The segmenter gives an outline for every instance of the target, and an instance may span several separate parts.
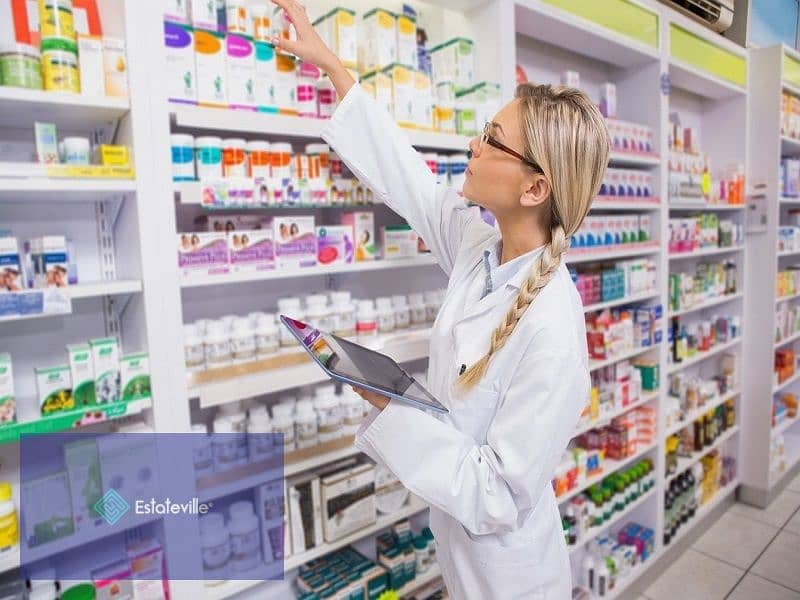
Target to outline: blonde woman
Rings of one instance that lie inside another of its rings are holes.
[[[436,185],[434,176],[387,113],[358,86],[314,31],[302,6],[294,0],[272,0],[287,11],[296,29],[296,41],[274,40],[278,47],[320,67],[328,74],[341,100],[324,136],[349,168],[421,235],[450,279],[447,294],[432,331],[428,388],[451,412],[441,419],[381,396],[361,392],[375,408],[358,431],[356,446],[392,470],[409,489],[431,505],[430,522],[437,544],[437,557],[450,595],[457,600],[570,599],[571,593],[570,567],[557,505],[550,481],[589,395],[590,382],[582,305],[563,260],[570,236],[580,226],[599,187],[608,160],[609,138],[602,116],[586,95],[574,89],[524,85],[470,145],[471,154],[462,195],[495,214],[500,232],[483,223],[456,192]]]

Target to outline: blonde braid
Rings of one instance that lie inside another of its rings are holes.
[[[561,264],[563,254],[567,251],[569,244],[564,228],[560,224],[553,226],[551,233],[551,240],[544,248],[540,256],[535,262],[531,273],[520,290],[513,305],[506,314],[502,322],[492,333],[490,346],[488,352],[461,375],[458,380],[458,384],[462,389],[467,390],[476,384],[483,378],[493,355],[503,347],[530,305],[540,292],[551,280]]]

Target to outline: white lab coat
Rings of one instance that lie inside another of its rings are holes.
[[[455,191],[436,184],[434,175],[385,111],[356,84],[341,102],[323,136],[359,179],[371,185],[377,197],[402,216],[421,235],[449,277],[447,293],[431,334],[428,388],[451,412],[439,418],[392,400],[383,411],[374,410],[356,434],[356,445],[378,462],[386,464],[412,492],[431,504],[430,523],[436,540],[437,556],[450,595],[457,600],[570,599],[571,591],[570,566],[551,478],[587,401],[590,385],[584,318],[580,299],[565,264],[534,301],[503,348],[495,355],[481,383],[464,395],[454,386],[461,365],[471,365],[487,351],[491,333],[515,299],[539,251],[533,251],[505,285],[480,300],[480,290],[485,279],[482,253],[500,240],[499,233],[474,214]]]

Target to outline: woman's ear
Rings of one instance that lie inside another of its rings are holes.
[[[526,182],[527,187],[524,190],[520,198],[520,205],[527,207],[534,207],[539,206],[546,202],[550,197],[551,193],[551,187],[545,176],[541,174],[536,174]]]

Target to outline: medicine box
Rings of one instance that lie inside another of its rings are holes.
[[[197,82],[197,99],[199,104],[213,106],[227,106],[226,54],[225,49],[225,35],[214,31],[195,29],[194,33],[195,53],[195,62]]]
[[[125,41],[122,39],[105,37],[102,39],[103,49],[105,92],[106,96],[115,97],[128,97],[128,73]],[[81,86],[83,86],[83,74],[81,71]]]
[[[605,83],[601,86],[600,97],[600,110],[604,117],[613,119],[617,117],[617,106],[616,85],[612,83]]]
[[[165,21],[176,23],[188,23],[190,19],[190,7],[189,0],[165,0],[163,8],[163,12]]]
[[[376,255],[374,212],[353,212],[342,215],[341,223],[345,225],[350,225],[353,229],[355,240],[355,261],[359,262],[363,261],[374,260]]]
[[[383,239],[383,258],[388,260],[392,259],[411,258],[415,257],[418,253],[418,235],[407,225],[395,225],[382,227]]]
[[[72,385],[69,365],[44,368],[35,368],[35,374],[38,400],[41,416],[48,416],[55,413],[75,409],[75,404],[71,392]]]
[[[66,346],[72,384],[72,396],[77,407],[96,405],[95,390],[95,376],[93,364],[92,352],[89,344],[75,344]]]
[[[360,67],[361,73],[382,69],[397,61],[397,26],[395,14],[390,11],[380,8],[375,8],[364,14],[359,37],[361,44],[361,54]]]
[[[271,230],[237,230],[228,232],[227,236],[230,265],[233,272],[274,270],[275,266],[275,257],[273,241],[273,235]]]
[[[59,158],[57,133],[55,124],[35,122],[35,143],[36,147],[37,161],[42,164],[57,164],[60,162]]]
[[[25,503],[25,515],[23,520],[24,538],[28,547],[34,547],[74,534],[74,527],[72,505],[67,471],[61,471],[41,478],[22,481],[22,492],[21,497]]]
[[[126,433],[95,437],[98,450],[101,478],[104,490],[112,487],[131,504],[137,499],[159,498],[162,494],[159,475],[159,460],[156,435]]]
[[[317,237],[317,260],[320,265],[339,264],[348,264],[353,262],[355,249],[354,242],[353,227],[349,225],[328,225],[317,227],[316,231]]]
[[[11,355],[7,353],[0,353],[0,425],[16,422],[16,412],[15,397],[13,373]]]
[[[414,125],[419,128],[429,130],[433,128],[433,91],[430,77],[426,73],[419,71],[412,71],[414,82],[414,104],[412,108],[414,113]]]
[[[255,41],[255,100],[257,108],[260,112],[274,113],[278,112],[275,95],[275,85],[277,77],[276,53],[274,47],[270,44],[265,42]]]
[[[229,105],[233,108],[255,109],[257,103],[256,98],[255,47],[252,39],[243,35],[227,34],[226,39],[226,53],[228,100]]]
[[[95,147],[95,161],[99,164],[105,166],[129,166],[129,156],[127,146],[119,145],[102,144]]]
[[[387,67],[383,70],[384,74],[388,76],[390,83],[392,98],[392,113],[398,125],[406,127],[413,127],[416,125],[415,110],[415,81],[414,74],[412,70],[399,64],[394,64]]]
[[[466,89],[472,86],[474,82],[475,61],[474,56],[474,44],[472,40],[465,38],[453,38],[432,48],[430,52],[432,63],[432,71],[434,83],[447,80],[454,80],[457,90]]]
[[[194,31],[191,26],[172,22],[164,21],[164,41],[166,61],[166,71],[168,84],[167,95],[169,101],[194,104],[197,100],[197,82],[196,73]]]
[[[396,59],[398,63],[415,70],[418,64],[417,47],[417,29],[415,19],[411,16],[403,14],[398,14],[396,21],[396,35],[397,41],[396,46],[397,57]]]
[[[146,540],[129,544],[126,550],[127,561],[130,566],[130,576],[133,587],[133,599],[138,600],[165,600],[170,597],[165,587],[167,584],[164,569],[164,555],[163,548],[156,539]]]
[[[95,373],[95,395],[97,404],[105,404],[118,401],[120,397],[120,369],[118,340],[114,337],[93,339],[89,341]]]
[[[24,287],[24,279],[22,271],[17,239],[13,237],[0,237],[0,294],[6,292],[21,291]]]
[[[76,530],[89,529],[103,525],[104,521],[93,507],[103,495],[97,446],[94,437],[77,441],[69,442],[64,445],[64,458],[69,481],[72,503],[74,525]]]
[[[68,287],[68,266],[66,240],[64,236],[44,236],[28,241],[29,258],[32,267],[33,285],[38,288],[53,287]]]
[[[101,37],[78,34],[77,41],[79,64],[81,94],[87,96],[105,96],[105,89],[103,47],[103,42]]]
[[[346,68],[358,68],[358,43],[355,12],[346,8],[336,7],[315,21],[313,24],[320,36],[329,48],[331,48]],[[416,57],[416,39],[414,52]]]
[[[313,216],[294,215],[286,217],[281,216],[273,218],[273,235],[275,251],[275,261],[277,269],[315,266],[317,263],[317,253],[315,221]]]
[[[320,546],[323,542],[323,531],[320,517],[322,513],[320,487],[320,478],[314,475],[304,475],[287,481],[287,492],[289,507],[289,519],[293,552],[298,553]]]
[[[177,235],[179,269],[184,276],[221,274],[228,273],[230,269],[226,234],[224,230],[209,232],[183,233]]]
[[[359,464],[321,477],[320,485],[321,489],[322,521],[325,541],[331,543],[353,532],[373,524],[376,520],[375,477],[375,467],[371,464]]]
[[[296,98],[296,92],[298,80],[297,75],[297,60],[293,56],[278,52],[276,56],[275,78],[274,82],[275,104],[280,114],[291,115],[297,116],[298,112]]]
[[[564,70],[561,75],[561,85],[576,88],[580,88],[580,76],[579,72],[571,70]]]
[[[120,359],[121,387],[122,392],[121,399],[126,402],[149,398],[151,397],[151,384],[149,368],[149,357],[147,353],[135,353],[122,356]]]
[[[210,30],[216,30],[218,26],[218,22],[216,6],[216,2],[211,2],[208,0],[185,0],[190,2],[190,12],[192,25],[196,28]]]
[[[255,506],[261,529],[262,554],[267,564],[278,562],[282,563],[284,558],[290,554],[290,547],[284,547],[284,529],[288,530],[288,514],[285,510],[285,484],[283,480],[276,480],[259,486],[255,490]]]
[[[133,583],[131,580],[131,567],[127,560],[121,560],[96,570],[91,573],[95,589],[95,600],[131,600],[135,599]]]
[[[384,107],[386,111],[393,115],[393,83],[391,77],[385,71],[378,71],[362,76],[362,82],[366,85],[365,90],[373,96],[379,105]]]

